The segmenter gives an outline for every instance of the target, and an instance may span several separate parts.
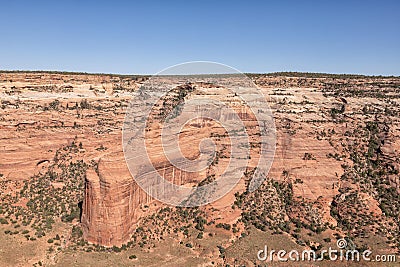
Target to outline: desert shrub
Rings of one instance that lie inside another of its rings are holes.
[[[195,220],[196,224],[195,227],[197,230],[204,231],[204,224],[205,224],[208,222],[201,216],[197,217]]]
[[[231,225],[229,224],[223,223],[219,223],[215,226],[218,228],[222,228],[229,231],[230,229],[231,231]]]
[[[121,252],[121,248],[117,247],[118,246],[113,246],[112,249],[113,251],[118,253]]]

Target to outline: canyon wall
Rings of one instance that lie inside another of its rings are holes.
[[[85,194],[82,209],[81,223],[83,232],[84,239],[91,243],[102,245],[107,247],[116,246],[120,246],[128,242],[138,220],[142,212],[141,207],[155,200],[139,187],[132,177],[128,169],[122,154],[117,155],[110,155],[99,160],[97,170],[91,169],[87,171],[85,183]],[[157,169],[164,178],[170,181],[177,182],[182,184],[196,179],[196,175],[187,173],[182,171],[176,171],[172,165],[166,165],[158,164]]]
[[[103,159],[99,161],[98,167],[98,171],[92,170],[88,170],[85,185],[85,195],[83,203],[81,220],[84,238],[89,242],[107,246],[120,246],[128,241],[132,232],[132,228],[138,216],[136,213],[141,204],[148,203],[151,199],[140,188],[134,181],[126,167],[124,168],[125,161],[122,157],[115,160]]]

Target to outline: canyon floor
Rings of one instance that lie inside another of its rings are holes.
[[[276,130],[276,150],[271,169],[264,183],[255,191],[250,193],[246,189],[254,166],[251,162],[243,178],[231,192],[216,202],[201,207],[183,208],[169,206],[153,199],[135,185],[125,162],[122,145],[122,126],[133,94],[149,78],[144,76],[129,76],[39,72],[0,72],[0,266],[265,266],[333,266],[339,264],[326,259],[319,262],[280,262],[275,258],[273,262],[259,261],[256,253],[266,246],[276,250],[313,250],[318,256],[327,247],[337,248],[336,241],[344,238],[351,244],[353,249],[373,251],[373,255],[395,255],[397,262],[341,262],[347,266],[398,266],[400,249],[400,78],[300,73],[253,74],[249,76],[262,91],[273,113]],[[227,140],[221,127],[210,123],[201,127],[195,126],[183,129],[182,152],[189,158],[195,158],[198,154],[194,136],[216,138],[219,161],[199,175],[178,175],[174,167],[164,164],[167,160],[156,153],[152,161],[159,165],[158,170],[174,182],[191,186],[206,182],[217,177],[229,157]],[[202,93],[220,89],[211,85],[199,84]],[[153,129],[148,138],[154,140],[159,132]],[[258,150],[255,144],[250,157],[256,159]],[[255,143],[258,133],[249,131]],[[125,213],[123,208],[128,202],[130,206]],[[178,93],[189,87],[177,88]],[[125,192],[117,188],[128,187]],[[155,140],[151,147],[158,147]],[[118,230],[110,230],[110,225]]]

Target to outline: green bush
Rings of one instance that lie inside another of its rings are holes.
[[[202,239],[203,237],[203,232],[199,232],[201,233],[198,233],[197,237],[198,239]]]
[[[113,246],[112,249],[113,251],[118,253],[121,252],[121,248],[117,247],[118,246]]]

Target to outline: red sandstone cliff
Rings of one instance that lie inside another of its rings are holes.
[[[125,161],[121,159],[111,161],[106,159],[99,161],[98,174],[93,170],[88,171],[85,183],[85,195],[81,219],[84,237],[87,241],[106,246],[121,245],[129,240],[133,225],[137,218],[136,213],[138,207],[142,204],[150,201],[149,197],[144,193],[134,181],[126,167],[124,169]]]
[[[98,171],[92,170],[88,170],[85,183],[85,195],[83,203],[81,220],[84,238],[89,242],[109,247],[112,246],[120,246],[130,240],[130,236],[134,229],[136,223],[140,216],[140,206],[155,200],[145,193],[136,183],[132,177],[128,169],[122,153],[118,155],[113,155],[100,160],[98,166]],[[180,171],[175,171],[172,165],[159,164],[158,169],[164,177],[166,179],[180,183],[185,183],[189,181],[196,180],[196,175]]]

